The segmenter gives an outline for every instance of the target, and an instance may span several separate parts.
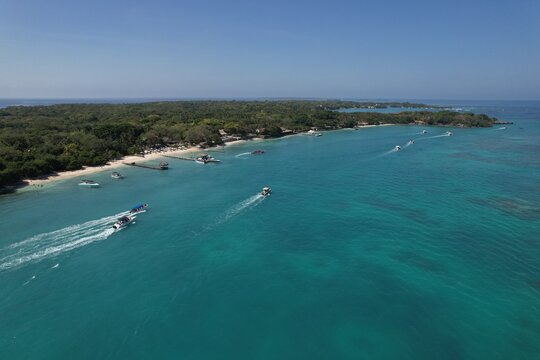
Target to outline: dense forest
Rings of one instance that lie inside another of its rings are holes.
[[[16,184],[23,179],[37,177],[58,171],[79,169],[83,166],[98,166],[125,155],[139,153],[147,148],[172,144],[197,144],[216,145],[223,142],[223,134],[244,138],[252,136],[277,137],[285,133],[306,131],[311,128],[326,129],[348,128],[370,124],[418,124],[475,127],[489,127],[497,120],[487,116],[447,111],[414,111],[391,114],[360,112],[351,113],[334,111],[341,108],[373,108],[396,107],[435,108],[427,105],[406,103],[364,103],[341,101],[177,101],[134,104],[76,104],[23,107],[19,106],[0,109],[0,187]]]

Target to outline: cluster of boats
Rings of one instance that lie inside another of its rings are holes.
[[[93,188],[98,187],[101,185],[95,181],[91,180],[84,179],[83,181],[82,179],[78,185],[84,187],[88,187]],[[110,176],[114,179],[122,179],[125,177],[118,172],[113,172]]]
[[[147,208],[148,204],[144,203],[146,204],[140,204],[135,206],[129,211],[129,215],[125,215],[117,219],[113,226],[114,229],[117,230],[128,225],[129,224],[135,219],[134,215],[141,212]]]

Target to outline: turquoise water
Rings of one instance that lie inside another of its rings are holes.
[[[216,166],[167,159],[172,170],[162,172],[131,168],[119,169],[127,178],[115,182],[108,171],[91,177],[103,185],[98,189],[78,188],[76,178],[46,188],[0,197],[0,359],[135,359],[140,358],[235,359],[537,359],[540,355],[540,116],[540,103],[481,104],[472,110],[517,122],[505,129],[452,129],[454,136],[442,136],[447,129],[427,126],[428,134],[420,135],[421,127],[396,126],[329,132],[320,137],[299,136],[235,146],[212,154],[223,162]],[[114,234],[110,229],[116,215],[141,202],[150,203],[150,210],[137,216],[135,223]],[[256,195],[265,184],[275,191],[266,199]],[[256,157],[244,154],[259,147],[267,153]],[[406,146],[408,139],[417,139],[413,145]],[[391,152],[396,144],[404,150]]]

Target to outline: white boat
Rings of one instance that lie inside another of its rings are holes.
[[[113,228],[117,230],[128,225],[130,223],[135,219],[135,217],[127,216],[123,216],[119,218],[118,218],[117,222],[113,225]]]
[[[81,182],[77,185],[81,186],[90,187],[98,187],[100,186],[99,183],[96,182],[91,180],[81,180]]]
[[[121,174],[117,172],[113,172],[111,175],[112,178],[115,179],[122,179],[124,178],[122,174],[121,176]]]
[[[427,134],[427,130],[423,130],[422,133],[423,134]]]
[[[271,193],[271,189],[268,187],[264,187],[261,192],[261,195],[266,196],[270,194]]]
[[[410,140],[409,140],[407,144],[410,145],[414,144],[414,140],[412,139]]]
[[[448,131],[446,133],[447,136],[451,136],[454,134],[452,132]]]
[[[221,162],[208,154],[204,154],[202,155],[201,155],[195,159],[196,162],[202,164],[206,164],[210,162],[217,163]]]
[[[317,132],[312,129],[308,131],[307,130],[306,135],[313,136],[321,136],[323,135],[319,132]]]
[[[398,145],[396,145],[394,149],[395,152],[396,150],[396,152],[401,150],[401,147]]]

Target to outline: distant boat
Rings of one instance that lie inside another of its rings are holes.
[[[112,178],[115,179],[123,179],[124,177],[124,176],[117,172],[113,172],[111,175]]]
[[[122,227],[126,226],[134,220],[134,217],[128,216],[121,216],[113,226],[113,228],[117,230],[121,228]]]
[[[454,134],[452,132],[448,131],[446,133],[447,136],[451,136]]]
[[[250,153],[256,155],[260,154],[264,154],[266,152],[263,150],[255,150]]]
[[[266,196],[270,194],[271,193],[271,189],[268,187],[264,187],[261,192],[261,195]]]
[[[396,150],[396,152],[401,150],[401,147],[398,145],[396,145],[394,149],[395,152]]]
[[[81,186],[90,187],[98,187],[100,186],[99,183],[96,182],[92,180],[81,180],[81,182],[77,185]]]
[[[427,130],[423,130],[422,133],[423,134],[427,134]]]
[[[408,145],[410,145],[414,144],[414,140],[412,139],[408,141]]]
[[[198,163],[202,164],[206,164],[210,162],[217,163],[221,162],[208,154],[203,154],[198,157],[197,157],[195,161]]]
[[[317,136],[315,137],[321,136],[323,135],[319,132],[317,132],[312,129],[308,131],[307,130],[306,135],[313,136]]]
[[[135,206],[130,210],[130,214],[132,214],[137,213],[142,211],[148,207],[148,204],[144,203],[146,204],[140,204]]]

